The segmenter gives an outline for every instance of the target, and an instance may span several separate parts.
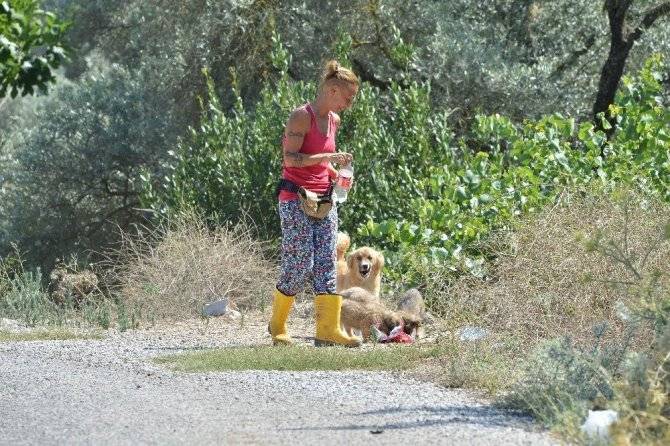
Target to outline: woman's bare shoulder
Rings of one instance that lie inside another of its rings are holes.
[[[341,121],[340,117],[337,113],[333,112],[332,113],[335,125],[339,127]]]
[[[300,106],[302,107],[295,108],[291,113],[289,117],[289,123],[300,126],[309,125],[311,119],[309,111],[307,110],[305,106]]]
[[[304,107],[299,107],[293,110],[290,115],[287,123],[285,127],[285,134],[289,136],[304,137],[310,129],[311,125],[311,118],[307,109]]]

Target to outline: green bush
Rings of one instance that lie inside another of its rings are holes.
[[[65,33],[69,26],[55,15],[40,8],[40,0],[15,0],[0,3],[0,100],[8,94],[14,99],[20,92],[22,96],[34,93],[36,88],[43,93],[47,92],[49,83],[55,82],[55,71],[65,59],[65,51],[64,47]]]

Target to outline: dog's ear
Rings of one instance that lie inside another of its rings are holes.
[[[384,257],[381,253],[377,252],[375,252],[373,265],[373,269],[374,269],[376,274],[382,271],[384,266],[385,261]]]
[[[347,255],[346,262],[349,268],[349,270],[352,270],[357,269],[354,263],[355,263],[356,259],[355,251]]]

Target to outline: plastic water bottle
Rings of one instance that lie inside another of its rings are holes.
[[[340,203],[345,202],[347,198],[348,192],[351,187],[353,175],[353,167],[351,163],[349,163],[339,170],[339,173],[333,191],[333,198],[336,203]]]

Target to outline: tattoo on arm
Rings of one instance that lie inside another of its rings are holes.
[[[285,156],[289,159],[291,159],[296,167],[300,167],[303,166],[304,160],[304,154],[296,152],[285,152]]]

